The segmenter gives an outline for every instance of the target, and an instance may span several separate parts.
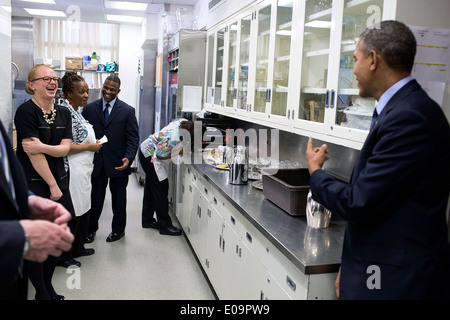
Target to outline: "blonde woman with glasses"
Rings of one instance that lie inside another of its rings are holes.
[[[69,190],[69,177],[64,166],[64,158],[70,150],[72,137],[72,123],[70,111],[64,107],[54,104],[54,98],[58,89],[59,79],[50,67],[43,65],[36,65],[29,71],[26,92],[34,97],[19,106],[14,119],[17,132],[17,155],[24,169],[29,188],[34,194],[59,202],[74,216],[74,210]],[[41,263],[32,262],[29,266],[29,277],[36,290],[35,299],[40,300],[56,299],[60,300],[65,298],[56,293],[51,282],[52,277],[56,264],[56,257],[50,256],[45,262]]]

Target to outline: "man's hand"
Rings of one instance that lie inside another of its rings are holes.
[[[71,218],[70,212],[65,209],[61,204],[48,199],[37,196],[32,196],[28,198],[29,211],[28,218],[32,220],[46,220],[54,223],[58,225],[65,225]]]
[[[306,155],[306,160],[308,167],[310,175],[312,175],[315,170],[321,169],[325,161],[329,159],[329,157],[325,155],[328,153],[327,145],[323,144],[319,149],[319,147],[313,148],[313,140],[310,136],[307,146]]]
[[[119,167],[115,167],[116,170],[122,171],[128,168],[129,164],[129,160],[127,158],[123,158],[122,161],[123,165]]]
[[[27,260],[38,262],[43,262],[51,255],[57,257],[61,255],[62,251],[66,251],[70,250],[72,242],[74,241],[74,237],[67,226],[68,225],[58,225],[49,221],[39,220],[34,221],[25,219],[19,221],[29,239],[30,247],[23,257]]]

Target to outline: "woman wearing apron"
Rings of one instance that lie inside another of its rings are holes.
[[[169,163],[171,158],[183,154],[183,145],[187,144],[181,140],[180,129],[185,130],[190,133],[190,141],[193,141],[195,123],[182,118],[173,121],[159,131],[151,135],[141,143],[139,152],[139,160],[146,175],[144,189],[142,216],[142,227],[158,229],[160,234],[165,235],[177,236],[182,234],[183,231],[173,226],[169,215],[168,196],[169,185],[167,172]],[[206,129],[205,125],[201,125],[201,130],[197,133],[202,135]],[[154,219],[154,213],[156,213],[157,220]],[[191,148],[195,144],[191,143]]]
[[[87,104],[89,96],[89,89],[87,84],[84,79],[75,72],[66,72],[62,80],[62,88],[66,99],[63,105],[70,110],[72,121],[72,142],[70,151],[65,160],[66,168],[70,173],[70,191],[76,216],[70,226],[75,238],[71,251],[62,255],[58,261],[58,265],[65,267],[73,265],[82,265],[73,259],[82,256],[88,256],[95,253],[94,249],[84,247],[84,240],[87,235],[87,230],[89,223],[89,216],[91,203],[90,199],[91,193],[91,175],[93,168],[93,161],[94,153],[101,149],[101,144],[96,140],[93,128],[83,117],[79,109]]]

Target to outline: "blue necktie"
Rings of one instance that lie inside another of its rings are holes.
[[[104,122],[106,123],[109,116],[109,109],[110,105],[108,102],[105,106],[104,113]]]
[[[377,121],[378,117],[377,109],[375,107],[374,111],[371,124],[370,128],[370,132],[372,130],[373,126],[374,126],[376,121]]]

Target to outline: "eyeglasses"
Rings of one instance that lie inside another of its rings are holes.
[[[47,83],[50,83],[52,81],[59,83],[61,79],[57,77],[51,78],[53,77],[39,77],[41,78],[37,78],[30,81],[33,82],[38,80],[42,80]]]

